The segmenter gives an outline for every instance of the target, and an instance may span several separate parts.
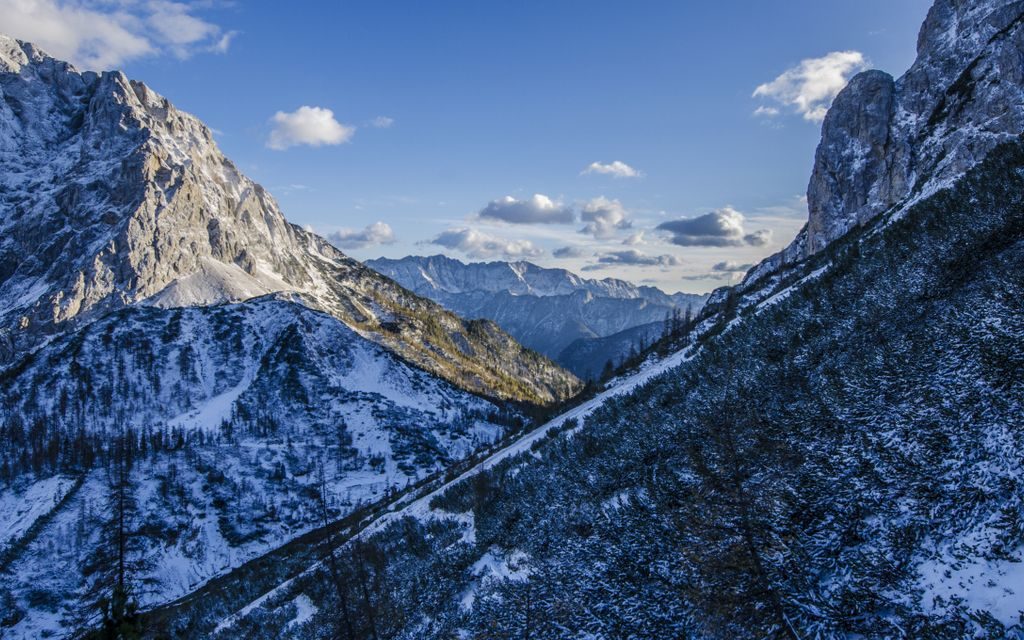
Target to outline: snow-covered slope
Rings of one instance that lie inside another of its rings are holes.
[[[361,523],[354,536],[345,541],[350,546],[354,540],[368,539],[407,517],[426,522],[432,520],[461,523],[460,518],[435,507],[436,500],[447,492],[501,465],[528,455],[540,445],[553,438],[575,433],[586,418],[609,401],[634,392],[655,378],[691,359],[694,355],[680,351],[663,359],[652,358],[630,375],[610,381],[605,389],[595,396],[516,438],[512,443],[481,459],[463,472],[434,485],[430,491],[413,493],[403,496],[380,516]],[[236,627],[238,623],[264,611],[288,607],[296,597],[302,598],[301,587],[310,580],[319,581],[327,563],[321,560],[308,563],[308,567],[296,576],[272,587],[252,602],[236,602],[236,609],[209,629],[199,628],[205,631],[215,631],[221,637],[235,637],[245,633]],[[192,625],[198,622],[190,620],[186,609],[183,620],[171,620],[172,625]],[[473,539],[472,532],[463,534],[468,541]],[[472,520],[467,525],[472,529]],[[208,620],[199,624],[209,624]]]
[[[468,389],[503,399],[545,403],[571,396],[579,384],[572,376],[524,349],[492,325],[467,323],[344,255],[321,238],[287,222],[270,194],[246,177],[219,151],[209,129],[193,116],[179,111],[166,99],[120,72],[83,73],[27,44],[0,35],[0,277],[0,364],[14,362],[56,333],[72,329],[122,307],[139,302],[164,306],[186,306],[237,301],[276,292],[293,292],[309,307],[322,310],[412,363]]]
[[[1024,144],[1023,140],[1000,147],[952,188],[837,240],[798,266],[772,295],[757,299],[737,298],[710,317],[685,349],[525,437],[429,495],[411,496],[408,505],[376,520],[337,554],[343,575],[372,575],[371,609],[349,609],[354,628],[388,638],[519,637],[529,628],[531,637],[625,637],[1018,638],[1024,609],[1019,567],[1024,563],[1024,491],[1022,487],[1024,384]],[[338,586],[324,564],[315,566],[224,620],[221,637],[271,638],[295,616],[293,602],[303,596],[333,616],[315,615],[289,633],[300,638],[328,637],[338,622]],[[489,579],[478,576],[481,563],[497,566]]]
[[[70,635],[95,622],[103,596],[110,594],[112,504],[131,504],[123,532],[130,538],[127,583],[144,607],[165,602],[301,536],[453,464],[525,422],[517,407],[564,401],[582,386],[575,377],[519,344],[490,321],[465,321],[339,252],[322,239],[287,222],[270,196],[222,156],[205,125],[121,72],[83,73],[28,44],[0,36],[0,508],[0,636]],[[110,502],[115,489],[128,499]]]
[[[566,270],[543,268],[528,262],[508,262],[468,263],[440,255],[427,257],[410,256],[400,259],[381,259],[366,261],[367,265],[418,294],[429,298],[464,317],[491,319],[523,344],[550,357],[581,377],[587,377],[592,368],[575,357],[562,357],[563,351],[575,341],[588,341],[626,332],[638,326],[664,322],[674,310],[696,312],[706,300],[706,296],[679,293],[669,295],[654,287],[636,285],[617,279],[584,279]],[[614,348],[599,360],[598,371],[608,358],[620,359],[622,349]]]
[[[433,298],[435,294],[453,294],[479,292],[507,292],[512,295],[557,296],[586,291],[597,297],[624,299],[643,299],[653,303],[667,306],[673,302],[677,305],[692,301],[696,297],[685,294],[669,295],[654,287],[636,285],[619,279],[607,278],[599,280],[583,278],[567,270],[541,267],[526,261],[510,262],[464,263],[456,259],[441,255],[428,256],[409,256],[399,259],[382,258],[367,261],[367,265],[392,278],[418,294]]]
[[[0,598],[19,620],[3,633],[19,637],[76,627],[97,612],[90,608],[91,559],[111,541],[102,532],[111,513],[107,501],[111,443],[127,430],[136,457],[131,486],[137,509],[127,526],[139,544],[133,581],[144,606],[183,596],[204,582],[323,523],[316,485],[322,468],[332,520],[463,458],[522,422],[517,415],[409,365],[380,346],[365,340],[331,316],[289,300],[271,296],[239,304],[181,309],[129,307],[48,344],[0,384],[0,460],[10,487],[0,497],[0,546],[18,543],[5,564]],[[60,474],[45,480],[48,469],[76,469],[84,483],[69,499],[61,501],[73,482]],[[25,537],[33,524],[54,509],[44,527]]]
[[[370,609],[350,609],[347,622],[361,632],[392,638],[508,637],[839,638],[1020,638],[1024,632],[1024,490],[1022,484],[1024,389],[1024,114],[1024,2],[1004,0],[937,0],[920,34],[918,62],[899,83],[875,72],[856,78],[827,117],[812,185],[810,225],[787,250],[756,267],[740,286],[716,291],[684,349],[670,358],[671,367],[628,394],[600,401],[581,426],[569,423],[572,438],[532,435],[433,495],[383,518],[338,554],[342,575],[371,575],[379,588],[369,593]],[[294,600],[301,596],[335,615],[313,615],[291,634],[315,639],[336,633],[340,601],[358,592],[317,568],[227,621],[224,637],[270,638],[295,615]]]

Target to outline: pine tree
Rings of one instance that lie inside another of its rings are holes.
[[[334,586],[338,597],[340,609],[340,626],[344,633],[345,640],[354,640],[354,634],[348,600],[348,582],[341,570],[334,552],[336,546],[328,512],[326,478],[323,460],[319,459],[317,468],[318,499],[318,506],[322,525],[325,531],[324,548],[324,553]]]
[[[96,638],[128,640],[141,637],[142,631],[137,599],[134,592],[133,575],[144,568],[139,560],[138,538],[131,533],[137,510],[131,486],[131,471],[136,440],[133,432],[122,426],[109,447],[107,505],[108,519],[101,525],[101,540],[84,571],[93,577],[88,597],[100,614],[100,629],[93,632],[92,637]]]

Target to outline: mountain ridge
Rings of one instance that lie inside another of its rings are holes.
[[[0,299],[0,356],[9,361],[65,329],[76,327],[124,306],[139,303],[187,306],[239,300],[281,291],[299,295],[308,306],[326,311],[368,339],[377,342],[409,361],[466,388],[502,399],[545,404],[570,397],[581,386],[572,376],[519,346],[495,326],[472,325],[398,286],[334,248],[327,241],[287,221],[270,194],[246,177],[219,150],[208,127],[144,85],[119,72],[83,73],[29,45],[5,37],[0,40],[5,70],[0,76],[1,159],[8,168],[0,178]]]
[[[528,261],[512,261],[466,262],[438,254],[430,256],[408,256],[398,259],[380,258],[364,261],[369,265],[381,271],[404,273],[401,279],[417,285],[412,290],[423,295],[427,290],[455,294],[471,291],[485,291],[493,293],[506,291],[514,295],[533,295],[541,297],[570,294],[582,290],[598,296],[628,299],[640,298],[663,304],[669,300],[689,301],[692,294],[668,294],[655,287],[635,284],[616,278],[593,279],[581,277],[566,269],[542,267]],[[412,269],[418,272],[413,276]]]
[[[650,332],[630,333],[635,327],[665,322],[674,311],[694,313],[705,302],[706,296],[682,293],[668,294],[659,289],[610,278],[600,280],[583,278],[567,270],[543,268],[525,261],[509,262],[466,263],[444,256],[409,256],[404,258],[367,260],[366,264],[418,294],[426,296],[464,317],[481,317],[494,321],[523,344],[546,355],[581,377],[594,377],[593,358],[576,357],[586,349],[578,347],[570,354],[562,355],[576,341],[595,341],[590,348],[609,347],[609,351],[595,367],[598,374],[607,359],[619,360],[638,344],[628,342],[631,337],[638,338]],[[620,340],[606,340],[617,333]]]

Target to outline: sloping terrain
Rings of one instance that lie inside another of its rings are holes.
[[[227,620],[222,637],[270,637],[286,626],[295,637],[477,638],[749,638],[1016,638],[1024,635],[1024,488],[1021,484],[1024,446],[1024,141],[1021,136],[1024,3],[1001,0],[965,2],[937,0],[921,32],[918,61],[899,82],[872,71],[854,78],[826,119],[811,186],[809,225],[787,250],[756,267],[739,286],[715,292],[684,347],[666,361],[674,365],[625,397],[603,398],[581,424],[557,423],[563,433],[502,454],[497,464],[482,464],[439,494],[379,520],[360,537],[336,548],[330,572],[321,567]]]
[[[184,309],[128,307],[42,348],[16,372],[7,372],[0,387],[0,462],[11,503],[25,505],[6,527],[1,600],[9,605],[14,637],[74,627],[96,614],[90,586],[102,577],[96,556],[109,545],[111,471],[123,442],[132,458],[130,490],[135,506],[126,526],[138,546],[130,556],[141,564],[132,574],[143,606],[180,597],[210,579],[322,523],[324,507],[332,520],[457,461],[522,424],[520,416],[406,364],[383,348],[363,339],[330,316],[286,299],[267,297],[245,303]],[[66,501],[67,484],[59,474],[49,481],[31,481],[61,472],[83,478],[84,484]],[[55,510],[41,528],[31,525]]]
[[[313,604],[312,615],[288,629],[296,638],[336,635],[343,621],[338,596],[351,588],[347,619],[358,637],[375,631],[378,637],[626,637],[1018,637],[1024,590],[1019,588],[1024,551],[1024,493],[1020,452],[1024,450],[1024,307],[1024,142],[1000,147],[956,187],[884,216],[802,262],[762,300],[708,315],[694,343],[665,364],[676,365],[624,397],[603,397],[587,408],[581,429],[561,418],[553,425],[572,435],[529,441],[467,474],[445,492],[387,517],[338,553],[336,574],[321,568],[231,620],[222,637],[273,637],[296,616],[296,599]],[[372,588],[365,602],[357,598],[361,575]]]
[[[133,600],[146,609],[177,598],[281,547],[302,543],[311,532],[359,513],[423,478],[443,471],[526,424],[523,410],[566,400],[583,386],[577,379],[486,321],[466,321],[343,255],[322,239],[286,222],[272,198],[221,154],[204,124],[121,72],[83,73],[27,44],[0,35],[0,507],[0,636],[70,635],[95,624],[115,585],[124,582]]]
[[[664,321],[640,325],[604,337],[594,338],[582,338],[575,340],[563,349],[555,360],[584,379],[598,380],[606,370],[609,362],[614,368],[639,353],[665,336],[667,324]]]

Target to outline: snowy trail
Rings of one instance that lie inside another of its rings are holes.
[[[504,448],[492,454],[450,481],[444,482],[433,490],[418,498],[412,494],[397,501],[384,513],[373,520],[341,545],[375,534],[401,518],[409,517],[424,519],[431,517],[430,501],[455,485],[481,472],[492,468],[509,458],[530,450],[531,445],[545,437],[551,429],[560,428],[567,420],[576,419],[581,426],[565,434],[570,434],[583,427],[582,420],[610,399],[630,393],[650,380],[678,366],[694,356],[686,354],[688,346],[659,361],[645,364],[640,371],[626,377],[593,398],[569,410],[525,434]],[[323,564],[318,560],[296,576],[280,584],[225,619],[215,628],[214,634],[230,629],[235,623],[278,595],[284,594],[295,582],[316,571]]]

